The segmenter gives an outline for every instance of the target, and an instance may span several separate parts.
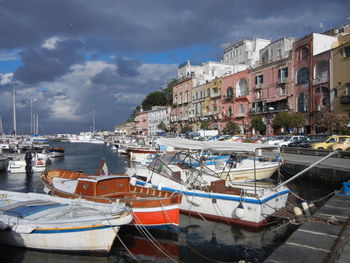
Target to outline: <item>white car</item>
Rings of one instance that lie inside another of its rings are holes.
[[[273,145],[279,145],[280,142],[283,142],[289,139],[291,137],[289,136],[277,136],[267,142],[268,144]]]
[[[293,137],[288,137],[290,138],[286,140],[278,143],[278,144],[280,147],[284,147],[288,146],[289,143],[295,142],[300,140],[304,138],[306,136],[291,136]]]

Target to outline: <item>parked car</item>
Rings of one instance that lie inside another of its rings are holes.
[[[299,141],[305,138],[305,136],[297,135],[295,136],[293,136],[286,140],[279,143],[277,144],[281,147],[284,147],[289,146],[290,143],[294,142]]]
[[[268,144],[273,145],[279,145],[279,143],[286,141],[291,137],[289,136],[277,136],[267,142]]]
[[[332,135],[334,136],[330,136],[323,142],[316,143],[312,144],[311,148],[314,149],[322,149],[320,150],[327,149],[334,144],[339,143],[339,142],[344,140],[348,138],[350,138],[350,136],[343,135],[337,136],[339,135]]]
[[[326,140],[329,136],[325,135],[308,135],[310,136],[306,136],[302,139],[298,141],[293,142],[289,144],[288,143],[288,147],[295,147],[306,148],[310,148],[312,144],[319,142],[322,142]]]
[[[339,143],[335,143],[335,144],[329,146],[328,149],[331,150],[346,151],[350,151],[350,138],[340,138],[339,141]]]

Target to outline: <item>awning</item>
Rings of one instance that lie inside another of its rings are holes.
[[[268,99],[267,102],[268,103],[274,102],[287,99],[288,96],[287,95],[285,96],[279,96],[273,97]]]

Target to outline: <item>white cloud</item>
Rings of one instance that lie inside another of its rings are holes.
[[[135,105],[139,103],[144,99],[145,95],[146,94],[134,93],[115,93],[114,96],[116,98],[116,102],[125,104],[131,104]]]
[[[54,49],[56,48],[56,44],[60,41],[65,40],[62,38],[56,37],[52,37],[48,39],[46,39],[42,45],[43,48],[49,49],[52,50],[50,49]]]
[[[0,73],[0,85],[2,85],[7,84],[11,82],[13,77],[13,73],[9,73],[3,74]]]

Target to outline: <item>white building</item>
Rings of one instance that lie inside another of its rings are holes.
[[[259,56],[260,60],[257,62],[255,66],[258,66],[273,62],[285,58],[290,57],[293,47],[293,43],[295,40],[295,38],[289,37],[284,37],[282,38],[277,40],[269,44],[265,47],[259,51]]]
[[[153,109],[149,111],[148,112],[148,135],[152,136],[157,135],[157,132],[161,132],[164,131],[158,128],[158,127],[161,122],[163,122],[168,129],[170,128],[170,116],[171,108],[166,106],[155,106],[151,108]]]
[[[185,79],[191,77],[195,80],[194,86],[201,85],[214,79],[214,78],[232,74],[242,70],[240,66],[236,66],[230,65],[220,62],[209,61],[204,63],[198,64],[188,61],[187,61],[179,65],[178,70],[178,80]]]
[[[238,41],[227,46],[224,50],[223,63],[231,65],[239,65],[247,67],[253,67],[259,59],[259,51],[268,45],[272,41],[264,39],[256,38],[254,39],[246,39]]]

